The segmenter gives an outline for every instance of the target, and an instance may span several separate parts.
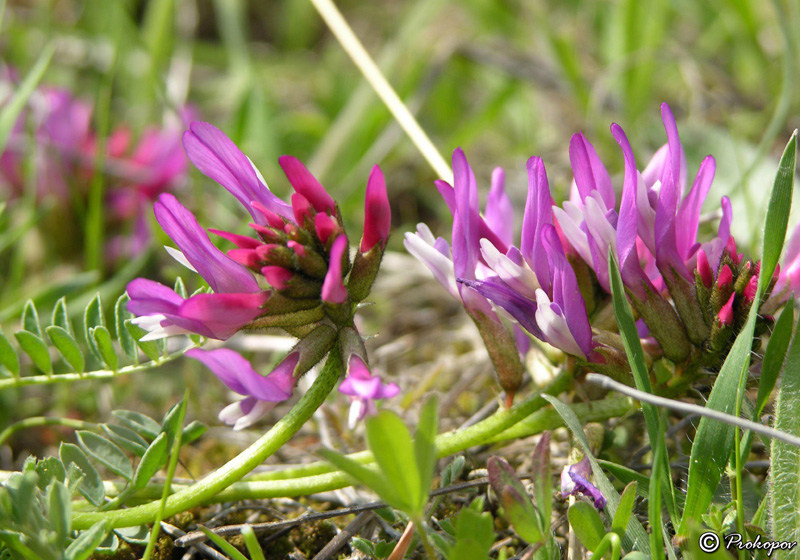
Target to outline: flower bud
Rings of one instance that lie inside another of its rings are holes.
[[[699,275],[705,288],[711,288],[714,280],[714,274],[709,264],[707,256],[704,250],[700,249],[697,254],[697,272]]]
[[[735,293],[730,295],[730,297],[725,305],[724,304],[718,313],[718,319],[721,325],[727,326],[731,326],[734,320],[733,305],[735,297]]]
[[[364,231],[360,246],[360,253],[366,253],[378,244],[383,248],[387,241],[391,224],[391,211],[388,199],[384,177],[379,167],[375,165],[372,170],[367,184],[365,202],[365,216]]]

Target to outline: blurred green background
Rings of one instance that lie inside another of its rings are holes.
[[[704,0],[538,1],[430,0],[376,2],[349,0],[338,6],[446,158],[456,146],[462,146],[485,185],[492,167],[502,165],[513,178],[520,176],[530,154],[544,157],[556,187],[568,184],[567,149],[570,134],[582,128],[614,171],[621,169],[621,156],[607,129],[613,120],[625,127],[642,164],[664,139],[658,108],[662,101],[670,103],[678,118],[692,174],[703,155],[713,153],[722,161],[720,192],[744,184],[751,189],[763,190],[764,185],[744,176],[756,155],[775,154],[798,122],[797,53],[800,42],[800,5],[792,1]],[[445,211],[431,185],[435,177],[371,91],[307,0],[265,1],[225,0],[73,1],[8,2],[1,44],[4,60],[25,73],[49,40],[58,48],[42,83],[65,86],[91,100],[110,94],[110,122],[127,122],[136,129],[161,120],[170,107],[188,101],[196,107],[200,118],[223,128],[256,163],[273,189],[284,194],[288,186],[277,165],[277,156],[288,152],[301,158],[338,197],[358,205],[369,167],[380,162],[389,177],[397,224],[409,225]]]

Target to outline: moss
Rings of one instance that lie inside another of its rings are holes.
[[[336,530],[332,523],[325,521],[321,522],[301,525],[291,533],[295,544],[300,551],[307,557],[312,557],[318,553],[328,542],[336,536]]]

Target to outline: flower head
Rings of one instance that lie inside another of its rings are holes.
[[[348,237],[335,201],[299,160],[285,155],[278,161],[295,190],[289,205],[273,194],[253,165],[228,137],[209,123],[193,122],[183,136],[186,153],[199,170],[225,187],[251,214],[253,237],[216,229],[208,230],[236,246],[225,254],[215,246],[195,218],[172,194],[162,193],[155,202],[155,218],[177,246],[166,251],[208,283],[212,293],[200,293],[185,299],[166,286],[141,278],[129,283],[129,310],[138,316],[133,321],[149,332],[146,339],[189,333],[225,340],[242,329],[281,327],[302,339],[268,377],[258,375],[244,358],[227,349],[207,351],[193,350],[188,355],[203,362],[231,389],[246,398],[224,409],[220,418],[240,429],[253,423],[276,403],[289,397],[296,379],[324,358],[339,337],[340,329],[360,342],[359,363],[346,354],[355,376],[343,387],[365,407],[357,416],[364,416],[373,399],[396,395],[396,384],[384,385],[364,378],[366,356],[360,336],[353,327],[354,301],[359,301],[368,295],[388,237],[390,214],[382,173],[375,167],[368,182],[367,225],[361,247],[351,271]]]
[[[715,160],[709,155],[701,163],[690,188],[676,122],[668,105],[662,105],[661,112],[667,140],[641,172],[627,137],[620,125],[612,124],[611,134],[620,146],[624,171],[620,197],[614,191],[612,179],[589,140],[581,132],[573,136],[568,149],[574,177],[571,198],[558,208],[553,202],[543,162],[535,157],[528,159],[528,194],[519,243],[515,243],[494,219],[480,217],[472,172],[459,150],[454,156],[455,188],[438,181],[437,186],[454,216],[452,246],[442,239],[435,239],[428,228],[419,224],[417,234],[406,234],[406,248],[426,264],[450,294],[461,298],[471,316],[479,311],[492,318],[487,303],[503,309],[530,334],[579,359],[579,364],[631,383],[629,364],[617,333],[590,323],[589,316],[605,314],[603,308],[611,304],[608,260],[611,253],[619,265],[625,291],[639,317],[637,325],[641,336],[651,336],[658,344],[650,356],[655,360],[665,356],[681,373],[680,378],[668,381],[661,389],[673,393],[686,386],[703,371],[720,367],[752,304],[760,306],[758,333],[772,320],[769,313],[785,302],[790,291],[799,286],[800,232],[792,235],[782,271],[771,281],[767,301],[755,302],[760,264],[739,254],[730,231],[732,217],[730,201],[723,196],[717,234],[706,240],[699,239],[701,210],[715,175]]]

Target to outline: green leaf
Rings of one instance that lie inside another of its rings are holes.
[[[52,375],[52,365],[48,348],[44,341],[36,335],[26,330],[14,332],[14,335],[20,347],[31,359],[36,367],[44,373],[48,375]]]
[[[174,284],[174,291],[183,298],[187,300],[187,293],[182,277],[178,276]]]
[[[53,325],[45,329],[47,336],[65,360],[76,373],[83,373],[85,368],[85,362],[84,357],[79,345],[67,330],[60,326]]]
[[[205,527],[198,524],[198,528],[215,544],[224,552],[230,556],[234,560],[249,560],[231,544],[224,540],[223,538],[209,530]]]
[[[620,503],[613,519],[611,529],[622,537],[624,534],[634,507],[636,495],[637,482],[631,482],[624,489],[620,497]]]
[[[103,361],[110,370],[115,371],[119,368],[118,360],[110,333],[106,327],[100,326],[89,329],[96,348]]]
[[[114,532],[119,538],[128,543],[140,546],[146,546],[148,542],[150,532],[146,524],[134,527],[118,528],[114,529]]]
[[[71,528],[71,498],[70,493],[64,483],[58,480],[54,480],[50,485],[48,491],[48,515],[51,527],[54,530],[56,539],[55,544],[59,549],[63,549]]]
[[[733,446],[735,427],[703,416],[699,423],[691,453],[684,512],[677,532],[679,536],[686,536],[688,519],[697,519],[706,512],[716,490],[723,470],[728,463]],[[775,268],[782,249],[790,212],[796,153],[796,131],[789,142],[782,157],[772,191],[765,221],[761,273],[754,302],[760,301]],[[706,404],[708,408],[735,415],[739,397],[743,392],[750,363],[750,355],[759,305],[751,306],[747,321],[735,341],[717,377]]]
[[[434,469],[438,459],[435,444],[435,439],[437,432],[437,419],[438,399],[433,395],[425,403],[421,412],[418,427],[415,434],[414,447],[415,458],[420,481],[420,490],[419,503],[423,504],[427,501],[434,473]]]
[[[112,411],[112,413],[120,422],[146,439],[152,440],[158,436],[161,432],[161,425],[150,417],[138,412],[121,409]]]
[[[543,432],[532,455],[531,471],[533,476],[534,490],[536,505],[543,527],[549,527],[549,521],[551,517],[552,509],[552,498],[553,494],[551,468],[550,465],[550,432]]]
[[[571,527],[584,547],[590,551],[594,552],[606,534],[606,530],[598,513],[593,506],[586,502],[582,501],[578,501],[569,508],[568,513],[568,519]]]
[[[95,343],[94,337],[92,335],[92,329],[99,326],[105,326],[105,319],[102,310],[102,304],[99,292],[94,297],[87,306],[84,311],[84,333],[87,344],[92,352],[99,360],[103,359]]]
[[[406,507],[397,507],[412,517],[417,517],[421,515],[425,500],[419,500],[422,493],[422,485],[418,468],[411,467],[416,464],[413,441],[409,432],[399,416],[387,410],[383,410],[376,415],[367,419],[366,424],[367,440],[370,449],[373,453],[381,471],[388,481],[395,486],[398,494],[403,497]]]
[[[612,475],[626,485],[632,482],[637,482],[637,494],[644,499],[648,499],[649,495],[649,486],[650,480],[648,476],[624,466],[606,460],[598,459],[598,463],[606,470],[610,472]]]
[[[141,459],[133,477],[132,486],[135,490],[143,488],[150,480],[157,471],[165,464],[168,457],[167,434],[161,433],[150,445]]]
[[[352,547],[366,555],[373,558],[376,554],[375,547],[372,542],[363,538],[357,537],[353,537],[350,542],[351,547]]]
[[[171,448],[175,436],[182,427],[177,424],[180,420],[181,408],[181,402],[178,402],[170,408],[170,409],[165,415],[162,421],[161,427],[161,431],[167,434],[168,440],[168,447]]]
[[[131,480],[133,473],[132,467],[130,462],[123,452],[114,444],[108,440],[92,432],[81,430],[76,433],[78,442],[82,449],[98,462],[106,467],[113,472],[129,481]]]
[[[137,345],[150,360],[155,361],[160,358],[161,350],[159,344],[155,341],[142,341],[141,338],[148,334],[146,330],[131,322],[131,319],[125,319],[124,324],[125,328],[136,342]]]
[[[772,541],[800,541],[800,449],[774,438],[771,445],[770,464],[771,487]],[[800,435],[800,359],[800,337],[796,332],[787,357],[782,380],[782,384],[776,400],[775,428],[789,434]]]
[[[756,404],[753,415],[753,420],[758,421],[771,395],[783,365],[791,342],[794,323],[794,305],[786,305],[776,323],[769,339],[762,363],[761,376],[759,380]]]
[[[609,250],[608,259],[609,278],[612,294],[612,304],[622,340],[635,382],[636,388],[647,393],[653,393],[648,369],[631,308],[627,299],[619,268],[613,253]],[[661,447],[664,452],[662,456],[664,462],[668,461],[668,455],[665,440],[659,436],[661,432],[659,414],[657,408],[651,404],[642,402],[642,409],[649,438],[652,448]],[[661,471],[663,488],[666,489],[667,501],[667,507],[672,517],[677,521],[678,513],[674,503],[674,492],[667,464],[667,468]]]
[[[241,529],[241,533],[244,539],[246,547],[250,555],[251,560],[266,560],[261,547],[256,537],[252,527],[248,524],[245,524]]]
[[[762,249],[761,272],[757,290],[758,296],[754,301],[760,301],[760,295],[764,294],[776,268],[783,248],[791,207],[794,178],[796,167],[796,151],[797,131],[796,129],[786,146],[780,161],[778,170],[772,189],[765,219]]]
[[[0,328],[0,366],[2,366],[10,372],[15,377],[19,375],[20,371],[20,367],[19,358],[8,340]]]
[[[132,361],[137,362],[138,358],[138,351],[136,342],[130,332],[125,326],[125,321],[132,318],[132,314],[127,310],[127,304],[130,299],[126,292],[117,301],[115,305],[115,322],[116,334],[122,349],[126,356]]]
[[[33,301],[29,299],[27,300],[23,309],[22,318],[22,323],[23,329],[36,335],[41,338],[42,336],[38,314]]]
[[[188,444],[198,439],[204,435],[208,429],[208,427],[199,421],[193,421],[183,429],[181,440],[181,444],[184,445]]]
[[[330,449],[321,449],[316,452],[324,459],[376,493],[384,501],[394,508],[401,510],[409,509],[410,505],[406,497],[402,495],[397,487],[380,473]]]
[[[74,339],[74,331],[73,331],[66,304],[66,297],[61,297],[56,303],[54,307],[51,320],[51,324],[61,328],[71,335]]]
[[[481,513],[469,507],[463,507],[458,514],[455,530],[456,541],[448,554],[448,560],[487,560],[495,538],[493,520],[490,513]]]
[[[148,442],[140,436],[134,431],[126,427],[107,424],[102,424],[101,427],[106,434],[110,437],[112,441],[125,450],[133,453],[140,457],[143,456],[148,446]]]
[[[95,524],[89,529],[80,533],[65,551],[65,560],[87,560],[103,541],[108,530],[106,521],[100,521]]]
[[[569,407],[556,398],[549,395],[542,395],[557,411],[578,442],[591,463],[596,485],[607,499],[607,509],[613,518],[619,505],[620,496],[608,479],[596,459],[592,456],[590,447],[577,416]],[[632,549],[636,544],[636,549],[649,554],[650,550],[647,534],[635,516],[631,516],[623,541],[625,549]]]
[[[55,42],[50,42],[45,46],[34,65],[19,86],[15,88],[15,92],[11,100],[6,103],[0,112],[0,153],[4,152],[14,127],[21,113],[45,72],[55,51]]]
[[[83,478],[78,487],[78,489],[85,498],[95,506],[101,505],[105,496],[105,491],[103,481],[97,471],[80,448],[74,444],[62,443],[59,450],[59,456],[64,465],[68,467],[70,463],[74,463],[77,468],[82,472]]]
[[[65,482],[66,478],[66,471],[63,463],[56,457],[47,457],[37,462],[36,467],[36,471],[39,476],[39,484],[45,487],[54,481]]]

